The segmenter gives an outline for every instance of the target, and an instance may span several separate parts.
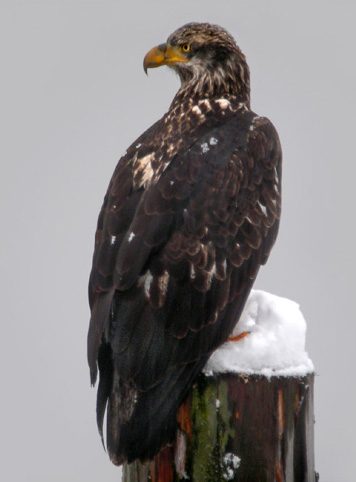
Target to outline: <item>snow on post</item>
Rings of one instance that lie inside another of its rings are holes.
[[[233,372],[242,374],[272,376],[303,376],[314,372],[313,364],[305,350],[306,323],[297,303],[288,299],[279,297],[260,290],[252,290],[246,304],[240,320],[230,337],[235,337],[242,333],[250,333],[238,342],[228,342],[213,353],[205,369],[205,374]]]
[[[181,408],[178,417],[180,428],[174,445],[161,451],[151,463],[144,465],[137,462],[124,467],[123,482],[168,482],[189,480],[193,482],[221,482],[230,481],[253,482],[315,482],[318,477],[314,470],[314,423],[313,400],[314,367],[305,350],[306,323],[298,305],[294,302],[262,291],[252,290],[240,320],[231,336],[235,338],[242,334],[249,333],[237,341],[229,341],[214,352]]]

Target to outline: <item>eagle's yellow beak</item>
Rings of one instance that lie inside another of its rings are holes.
[[[155,68],[164,65],[180,62],[188,62],[188,60],[180,50],[178,47],[173,47],[169,45],[165,44],[160,44],[149,51],[146,55],[144,59],[143,65],[145,73],[147,74],[147,68]]]

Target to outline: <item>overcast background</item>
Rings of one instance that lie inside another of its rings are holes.
[[[355,312],[355,183],[355,4],[351,1],[269,1],[265,0],[173,1],[3,1],[0,5],[1,229],[0,273],[1,287],[1,455],[0,476],[3,481],[58,481],[119,482],[119,470],[111,465],[100,444],[95,425],[95,390],[90,388],[85,349],[88,319],[87,288],[97,216],[113,169],[128,145],[166,111],[178,87],[178,80],[167,68],[153,70],[147,79],[142,68],[143,57],[151,47],[164,41],[173,30],[189,21],[208,21],[227,27],[246,54],[252,73],[252,110],[271,119],[279,131],[284,153],[283,196],[283,217],[279,239],[268,264],[261,272],[256,287],[299,301],[308,323],[307,348],[317,370],[315,393],[316,429],[316,466],[323,482],[351,482],[355,475]]]

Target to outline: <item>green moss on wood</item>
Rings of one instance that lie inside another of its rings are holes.
[[[223,465],[223,457],[226,452],[229,439],[234,437],[234,430],[231,421],[231,413],[228,406],[228,386],[227,382],[221,379],[217,383],[216,379],[203,376],[198,379],[197,385],[193,390],[191,406],[191,413],[192,423],[194,428],[192,436],[192,446],[189,452],[190,458],[187,464],[189,470],[188,475],[191,480],[200,480],[208,482],[226,482],[226,469]]]

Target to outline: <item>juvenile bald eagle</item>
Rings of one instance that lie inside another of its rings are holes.
[[[107,411],[107,445],[111,460],[114,464],[152,459],[159,450],[174,439],[178,424],[177,412],[192,384],[213,351],[227,339],[239,318],[260,266],[266,262],[277,235],[281,204],[281,148],[276,130],[268,119],[258,116],[250,110],[250,88],[249,69],[243,54],[227,31],[217,26],[204,23],[190,23],[175,31],[166,42],[149,51],[144,60],[144,69],[166,65],[178,73],[182,84],[167,113],[135,141],[120,160],[114,172],[99,216],[89,289],[91,317],[88,339],[88,355],[92,385],[96,380],[98,365],[100,376],[97,399],[97,421],[101,437],[105,411]]]

